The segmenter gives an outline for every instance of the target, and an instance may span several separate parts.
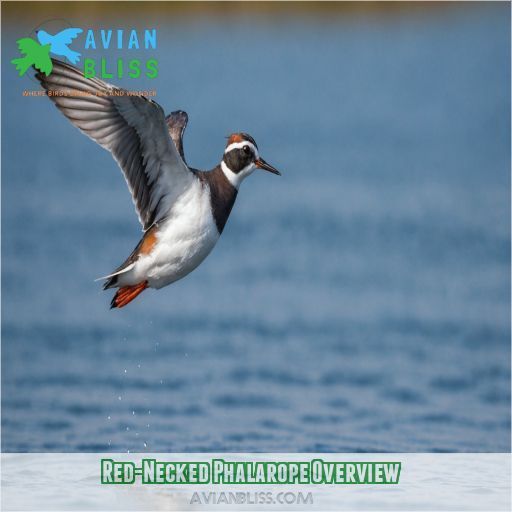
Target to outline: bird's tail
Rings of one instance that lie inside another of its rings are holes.
[[[19,73],[19,76],[23,76],[31,65],[32,63],[31,59],[27,56],[24,57],[11,60],[11,63],[15,65],[16,68]]]
[[[68,59],[72,64],[76,64],[79,62],[81,55],[80,53],[72,50],[68,49],[67,53],[66,51],[66,56]]]
[[[148,287],[148,281],[143,282],[132,286],[127,286],[119,288],[119,289],[114,296],[111,303],[111,308],[121,308],[125,306],[134,299]]]

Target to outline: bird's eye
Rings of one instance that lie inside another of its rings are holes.
[[[250,154],[251,151],[249,146],[248,145],[244,145],[246,146],[243,146],[243,150],[246,154]]]

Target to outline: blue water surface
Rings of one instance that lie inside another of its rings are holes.
[[[157,80],[113,80],[132,89],[154,88],[165,111],[183,108],[191,116],[184,146],[190,164],[211,169],[222,155],[226,134],[242,130],[254,135],[263,157],[282,171],[282,178],[259,172],[245,181],[223,236],[211,256],[189,277],[161,291],[148,291],[122,311],[109,311],[110,294],[93,280],[118,266],[138,242],[141,232],[123,179],[110,155],[74,129],[46,98],[23,98],[21,90],[36,87],[28,77],[17,78],[9,61],[16,53],[15,41],[39,21],[3,19],[2,45],[2,450],[16,451],[510,451],[510,6],[493,4],[378,17],[303,18],[285,15],[271,19],[191,17],[157,21],[159,73]]]

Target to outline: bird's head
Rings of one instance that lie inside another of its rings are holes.
[[[45,45],[51,43],[51,37],[49,33],[44,30],[39,30],[35,32],[38,40],[41,45]]]
[[[282,174],[278,170],[263,160],[259,155],[257,144],[251,136],[245,133],[236,133],[229,136],[221,164],[222,170],[228,179],[235,188],[239,187],[240,183],[256,169],[261,169],[278,175]]]

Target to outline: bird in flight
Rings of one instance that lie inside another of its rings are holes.
[[[234,204],[241,182],[257,168],[279,175],[279,171],[261,158],[257,144],[251,136],[245,133],[234,133],[229,138],[220,163],[210,171],[200,171],[189,167],[184,158],[182,141],[188,118],[184,111],[176,111],[166,117],[159,104],[142,96],[134,96],[97,78],[85,78],[82,71],[53,58],[53,71],[49,77],[37,72],[36,76],[46,91],[56,91],[48,96],[73,125],[110,152],[122,170],[132,196],[143,230],[143,237],[128,258],[113,272],[105,277],[104,289],[118,288],[111,302],[111,309],[124,307],[147,288],[160,289],[188,275],[207,257],[219,239]],[[59,91],[73,91],[73,96],[58,95]]]
[[[50,34],[44,30],[38,30],[36,33],[39,43],[43,45],[50,44],[50,50],[52,54],[66,57],[71,63],[76,64],[79,62],[81,54],[78,52],[71,50],[68,46],[83,30],[79,28],[69,28],[61,31],[54,35]]]
[[[50,45],[41,45],[32,39],[30,38],[24,38],[17,40],[18,50],[25,56],[10,61],[14,64],[18,72],[19,76],[23,76],[29,68],[33,66],[35,68],[46,75],[50,74],[52,70],[52,62],[49,55],[50,49]]]

